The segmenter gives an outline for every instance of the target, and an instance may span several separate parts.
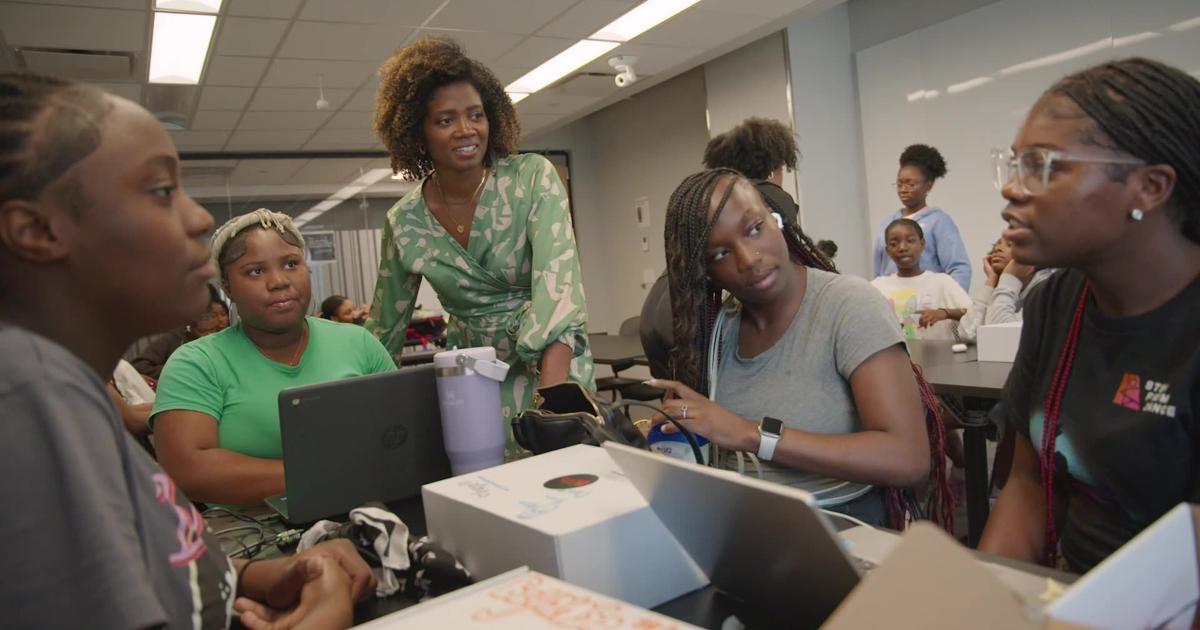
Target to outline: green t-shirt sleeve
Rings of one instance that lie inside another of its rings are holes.
[[[159,381],[153,410],[149,422],[153,428],[154,419],[160,412],[172,410],[183,410],[196,411],[210,416],[220,422],[223,405],[223,389],[216,378],[211,359],[205,351],[193,344],[185,344],[172,354],[163,370]]]
[[[365,360],[365,374],[371,374],[396,370],[396,364],[387,349],[379,339],[364,329],[358,328],[361,333],[363,348],[362,355]]]

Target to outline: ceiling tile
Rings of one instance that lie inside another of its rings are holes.
[[[330,111],[317,111],[274,111],[270,112],[254,111],[247,112],[242,118],[238,128],[242,130],[314,130],[322,126],[331,115]]]
[[[343,109],[348,112],[373,112],[375,108],[375,102],[377,94],[377,87],[361,88],[356,92],[351,100],[347,103]]]
[[[546,126],[563,118],[563,116],[555,114],[538,114],[534,115],[522,116],[522,134],[523,138],[528,137]]]
[[[702,0],[695,8],[707,11],[717,11],[750,15],[772,18],[777,18],[789,15],[812,3],[815,0],[755,0],[751,2],[744,0]]]
[[[340,186],[350,183],[360,175],[360,169],[365,170],[367,161],[357,158],[328,158],[324,159],[312,159],[302,168],[293,175],[291,183],[318,184],[326,184]]]
[[[501,2],[494,0],[453,0],[429,23],[431,27],[519,34],[530,34],[557,17],[576,2],[576,0],[505,0]]]
[[[315,86],[311,88],[279,88],[275,87],[259,89],[249,107],[250,111],[316,111],[315,104],[319,96],[319,90]],[[324,89],[324,96],[330,104],[330,109],[335,111],[341,108],[342,103],[352,94],[352,90],[342,89]]]
[[[133,83],[99,83],[93,82],[91,84],[101,88],[113,94],[138,103],[141,103],[143,88],[141,84]]]
[[[318,86],[318,76],[325,88],[357,88],[376,71],[379,63],[360,61],[322,61],[291,59],[275,59],[262,81],[263,87],[311,87]]]
[[[290,19],[295,15],[296,11],[302,0],[229,0],[228,15]]]
[[[238,17],[226,17],[221,25],[215,52],[221,55],[272,56],[289,23],[285,20],[279,20]]]
[[[146,50],[147,17],[145,11],[134,11],[11,3],[0,3],[0,29],[7,44],[14,47],[42,47],[92,50],[141,52]]]
[[[496,75],[501,84],[506,85],[521,77],[535,66],[515,67],[495,65],[488,65],[489,69]]]
[[[229,86],[257,86],[270,59],[265,57],[214,56],[209,60],[203,81],[204,85]]]
[[[615,74],[613,69],[607,63],[608,58],[618,55],[632,55],[638,58],[635,68],[637,74],[647,76],[659,73],[675,67],[703,53],[703,49],[682,48],[678,47],[656,46],[638,43],[626,43],[583,67],[580,71],[600,73]]]
[[[486,63],[501,56],[526,38],[524,36],[492,32],[470,32],[434,29],[422,29],[418,35],[445,37],[453,39],[461,45],[466,55]]]
[[[518,45],[496,60],[497,65],[505,66],[533,68],[543,63],[574,44],[578,40],[540,37],[529,37]]]
[[[364,24],[389,24],[395,26],[419,26],[441,5],[443,0],[405,0],[401,2],[394,0],[308,0],[299,16],[300,20],[336,22],[348,22]]]
[[[204,110],[240,111],[245,108],[247,102],[253,92],[253,88],[243,87],[204,87],[202,89],[197,109]]]
[[[341,147],[356,147],[369,148],[377,142],[377,137],[374,132],[368,129],[323,129],[314,134],[304,148]]]
[[[279,57],[305,59],[348,60],[370,61],[379,64],[404,42],[414,29],[382,24],[363,25],[320,22],[295,22],[279,53]]]
[[[704,43],[722,42],[730,39],[732,33],[743,33],[768,23],[770,19],[762,16],[704,11],[692,8],[681,13],[634,39],[634,43],[666,46],[693,47],[699,42]]]
[[[229,131],[203,131],[185,130],[183,131],[171,131],[169,132],[177,147],[181,149],[199,146],[207,147],[212,146],[219,146],[223,144],[229,135]]]
[[[197,111],[193,117],[189,128],[192,130],[230,130],[234,129],[241,115],[241,111]]]
[[[590,0],[576,5],[537,32],[539,36],[579,39],[587,37],[635,6],[637,2],[626,0]],[[736,0],[742,3],[746,0]],[[797,0],[783,0],[793,2]]]
[[[297,149],[313,134],[310,130],[246,130],[234,132],[227,145],[229,149],[257,149],[261,148],[282,149]]]
[[[333,115],[323,128],[326,129],[373,129],[373,116],[370,112],[354,111],[347,110],[339,112]]]
[[[533,116],[551,114],[559,117],[567,115],[584,108],[597,100],[595,96],[566,94],[558,90],[545,90],[529,97],[521,102],[517,106],[519,116],[524,126],[526,116]]]
[[[287,183],[294,174],[308,162],[307,158],[300,159],[254,159],[242,160],[230,174],[230,185],[236,186],[257,185],[277,185]]]
[[[135,10],[145,10],[147,6],[146,0],[38,0],[39,4],[82,6],[100,8],[122,9]]]

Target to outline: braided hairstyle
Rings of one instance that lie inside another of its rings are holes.
[[[933,181],[946,175],[948,171],[945,160],[936,148],[923,144],[915,144],[907,147],[902,153],[899,159],[899,164],[901,168],[905,166],[913,166],[919,169],[927,181]]]
[[[672,194],[668,203],[664,233],[675,345],[671,354],[674,378],[703,395],[708,395],[709,386],[707,370],[709,342],[713,334],[717,315],[722,307],[722,292],[709,279],[705,249],[710,234],[732,192],[733,186],[726,187],[710,220],[707,215],[716,188],[724,179],[747,180],[733,169],[711,169],[686,177]],[[953,501],[945,471],[945,431],[940,416],[940,405],[918,367],[912,365],[926,414],[926,427],[930,442],[930,473],[933,491],[926,506],[919,505],[909,493],[897,488],[888,488],[886,496],[889,526],[899,529],[914,518],[930,518],[948,531],[953,531]],[[814,244],[795,222],[785,222],[782,231],[792,260],[807,267],[837,273],[835,266]]]
[[[433,171],[434,166],[426,150],[423,129],[429,98],[436,89],[449,84],[467,81],[479,92],[489,127],[486,159],[511,155],[516,152],[520,137],[520,124],[511,100],[495,75],[481,63],[467,57],[455,41],[448,38],[424,37],[405,47],[399,49],[379,68],[380,82],[374,114],[374,128],[389,152],[393,171],[412,179],[418,179]]]
[[[1200,81],[1180,70],[1156,61],[1140,58],[1128,58],[1098,65],[1061,79],[1042,96],[1036,107],[1043,113],[1060,118],[1073,115],[1052,106],[1052,97],[1065,97],[1075,104],[1096,126],[1096,133],[1084,134],[1084,142],[1107,149],[1120,151],[1141,159],[1148,164],[1167,164],[1176,171],[1175,187],[1167,208],[1189,240],[1200,243]],[[1122,180],[1134,167],[1111,165],[1109,171],[1114,180]]]
[[[789,127],[777,120],[755,117],[750,117],[732,129],[711,139],[706,146],[703,157],[703,163],[706,168],[731,168],[754,180],[767,180],[775,169],[782,165],[793,171],[797,167],[798,150],[795,136]]]
[[[50,77],[21,73],[0,73],[0,201],[36,198],[71,167],[95,151],[101,142],[101,124],[114,107],[110,96],[98,88]],[[62,190],[67,207],[77,211],[85,203],[76,183],[67,181]]]

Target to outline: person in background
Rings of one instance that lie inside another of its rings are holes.
[[[976,340],[978,326],[1022,321],[1021,310],[1025,300],[1031,290],[1054,273],[1053,269],[1037,270],[1033,267],[1016,262],[1011,258],[1011,244],[1000,237],[982,261],[986,276],[985,283],[971,293],[972,303],[959,321],[956,334],[957,338],[965,342],[972,342]]]
[[[138,338],[194,321],[209,305],[207,237],[213,218],[180,188],[180,164],[173,142],[155,118],[140,106],[92,87],[42,76],[0,73],[0,126],[6,139],[0,154],[0,410],[0,501],[12,507],[0,521],[0,628],[224,629],[236,609],[245,627],[346,628],[352,623],[352,601],[374,591],[374,577],[347,541],[321,545],[293,557],[253,561],[228,559],[188,498],[123,428],[104,386],[125,349]]]
[[[467,57],[452,39],[424,38],[396,51],[382,66],[374,126],[389,153],[393,170],[419,181],[415,188],[388,211],[382,238],[380,271],[367,326],[396,357],[404,346],[422,278],[435,290],[447,314],[447,347],[493,347],[510,368],[500,390],[503,422],[533,405],[535,388],[572,380],[594,390],[593,363],[587,343],[587,314],[580,263],[566,189],[552,164],[539,154],[515,155],[520,134],[518,117],[500,81],[484,65]],[[510,458],[519,452],[507,428]]]
[[[263,208],[231,219],[212,235],[212,263],[217,269],[222,286],[236,306],[241,321],[221,332],[184,345],[170,357],[159,384],[151,420],[159,462],[194,500],[222,504],[253,504],[285,491],[277,396],[281,389],[393,370],[396,366],[379,341],[363,329],[307,316],[311,297],[310,272],[305,260],[303,238],[287,215]]]
[[[723,467],[738,468],[733,452],[758,454],[765,479],[808,490],[821,505],[874,524],[899,523],[880,487],[907,488],[927,482],[931,470],[943,471],[941,444],[931,449],[923,403],[934,404],[928,389],[917,382],[896,323],[884,299],[863,280],[827,271],[827,262],[794,222],[778,226],[754,185],[735,171],[720,168],[688,176],[673,193],[668,204],[665,235],[676,344],[673,353],[675,380],[653,379],[648,384],[669,390],[676,396],[661,408],[686,427],[727,451],[721,461]],[[722,291],[727,291],[736,298],[722,307]],[[948,500],[942,478],[938,496]]]
[[[1200,81],[1181,70],[1149,59],[1133,58],[1104,63],[1063,78],[1043,94],[1029,112],[1009,149],[995,152],[997,178],[1007,205],[1001,214],[1008,226],[1002,237],[1012,243],[1012,258],[1024,265],[1060,269],[1028,297],[1019,348],[1002,398],[1016,435],[1011,472],[983,533],[980,550],[1022,560],[1058,564],[1078,573],[1090,570],[1177,504],[1200,500],[1198,437],[1200,430],[1200,335],[1196,314],[1200,307]]]
[[[942,209],[928,206],[927,201],[936,181],[948,173],[945,161],[937,149],[923,144],[916,144],[905,148],[899,159],[900,166],[895,184],[896,190],[903,207],[885,218],[874,248],[874,273],[876,277],[890,275],[896,272],[896,265],[888,255],[885,237],[886,228],[899,218],[909,218],[920,224],[927,242],[920,262],[922,270],[949,274],[965,291],[970,289],[971,267],[966,249],[958,229],[952,218]]]
[[[816,243],[816,248],[824,254],[831,262],[835,257],[838,250],[838,246],[834,241],[828,240],[818,240]]]
[[[360,324],[364,322],[369,306],[355,307],[353,303],[349,298],[339,295],[332,295],[322,302],[320,308],[320,318],[343,323]]]
[[[673,320],[671,308],[668,273],[663,272],[651,287],[643,304],[639,322],[639,336],[643,350],[649,364],[649,370],[653,378],[672,378],[670,355],[673,344]]]
[[[794,171],[798,161],[798,149],[794,133],[788,126],[777,120],[755,117],[750,117],[735,127],[711,139],[706,146],[703,157],[703,164],[707,169],[728,168],[736,170],[752,181],[771,209],[780,215],[785,222],[798,223],[799,208],[795,201],[782,187],[784,170]]]
[[[162,370],[171,354],[182,345],[199,338],[224,330],[229,324],[230,315],[228,307],[216,287],[208,285],[210,300],[208,309],[196,320],[178,329],[153,337],[141,351],[130,362],[138,372],[152,380],[160,378]]]
[[[921,267],[922,255],[925,245],[924,235],[920,224],[911,219],[898,218],[885,228],[888,254],[897,270],[894,274],[875,278],[870,283],[889,300],[895,312],[906,339],[955,339],[955,324],[966,312],[971,303],[970,297],[948,274],[926,271]]]

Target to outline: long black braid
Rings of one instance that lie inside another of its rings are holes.
[[[1094,122],[1104,138],[1091,137],[1084,140],[1106,148],[1119,150],[1143,160],[1148,164],[1167,164],[1176,170],[1175,188],[1168,209],[1180,224],[1184,234],[1189,240],[1200,243],[1200,81],[1180,70],[1156,61],[1140,58],[1128,58],[1095,66],[1063,78],[1047,91],[1039,104],[1044,104],[1047,97],[1062,96],[1071,100]],[[1111,170],[1121,179],[1128,170],[1117,167]],[[1047,113],[1054,113],[1053,108],[1044,108]]]
[[[672,310],[675,346],[672,350],[672,366],[675,379],[704,395],[708,394],[709,385],[707,372],[709,344],[718,314],[722,306],[722,292],[709,279],[705,249],[709,236],[735,186],[727,186],[710,220],[707,215],[715,189],[726,177],[751,182],[733,169],[711,169],[688,176],[670,196],[666,215],[664,235]],[[900,528],[915,518],[929,518],[951,532],[953,528],[953,504],[945,469],[945,432],[940,416],[940,405],[918,367],[912,365],[926,412],[926,427],[930,442],[930,475],[932,491],[927,505],[921,507],[905,489],[889,488],[886,495],[890,527]],[[785,222],[782,229],[792,260],[807,267],[837,273],[836,267],[816,246],[796,222]]]

